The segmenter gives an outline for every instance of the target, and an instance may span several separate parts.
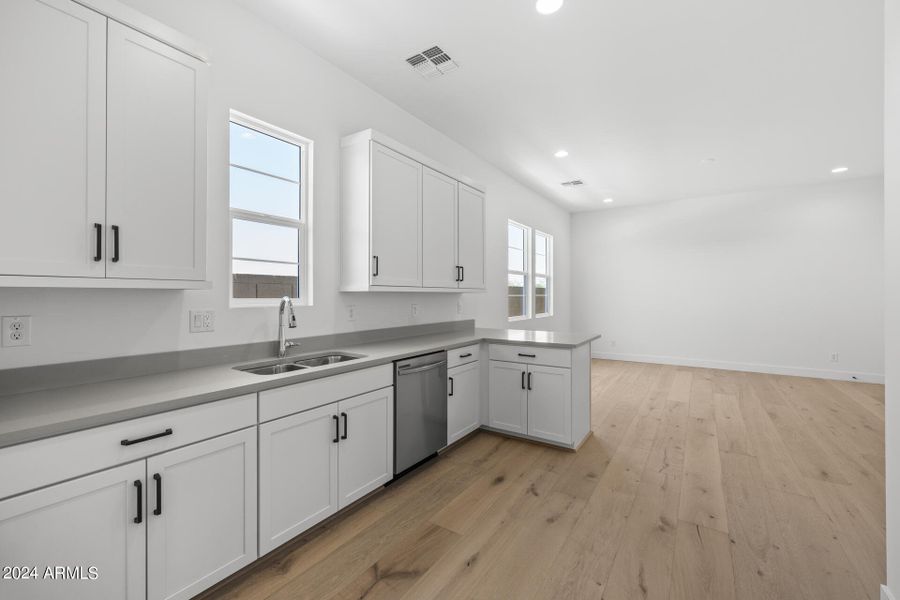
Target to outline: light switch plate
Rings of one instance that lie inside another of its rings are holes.
[[[8,347],[31,346],[31,333],[32,329],[30,316],[4,316],[2,319],[2,347]]]
[[[211,310],[204,310],[202,311],[189,311],[190,333],[211,332],[215,330],[215,312]]]

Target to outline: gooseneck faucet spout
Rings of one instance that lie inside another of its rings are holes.
[[[279,311],[279,336],[278,359],[285,358],[287,348],[299,345],[285,339],[285,325],[284,320],[286,306],[288,310],[288,322],[287,327],[292,328],[296,328],[296,320],[291,299],[287,296],[283,296],[280,302]]]

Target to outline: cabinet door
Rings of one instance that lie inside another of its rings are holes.
[[[340,401],[338,405],[341,433],[339,447],[339,508],[343,508],[392,479],[393,473],[393,411],[394,405],[393,386]]]
[[[447,405],[448,419],[448,433],[447,438],[448,446],[478,428],[480,421],[480,365],[477,361],[469,364],[453,368],[448,371],[448,401]]]
[[[572,444],[571,369],[531,365],[528,369],[527,383],[528,391],[528,434],[545,440],[568,444]]]
[[[459,264],[462,268],[462,281],[458,284],[459,288],[470,289],[485,289],[485,220],[484,207],[485,198],[483,193],[463,184],[459,184],[458,203],[458,258]]]
[[[371,205],[370,209],[372,269],[371,284],[381,286],[407,286],[420,287],[422,282],[421,267],[421,208],[422,164],[373,142],[371,146]]]
[[[424,166],[422,203],[423,217],[422,237],[423,251],[423,287],[442,288],[456,288],[458,284],[457,279],[457,181],[429,168]]]
[[[0,579],[0,598],[12,600],[91,600],[99,598],[121,598],[129,600],[145,597],[145,522],[147,517],[144,481],[146,463],[142,460],[49,487],[0,502],[0,566],[35,566],[38,570],[38,580]],[[85,580],[43,579],[46,567],[63,566],[80,568]],[[93,580],[90,567],[97,568]]]
[[[108,113],[107,276],[119,278],[181,279],[203,279],[205,260],[205,225],[206,67],[204,63],[134,30],[110,20],[108,38]],[[118,258],[115,253],[116,233],[112,227],[118,228]]]
[[[259,499],[260,554],[265,554],[334,513],[338,505],[338,446],[339,442],[337,404],[332,404],[260,425]]]
[[[106,271],[102,255],[95,260],[98,235],[102,235],[105,219],[106,103],[105,88],[106,66],[106,18],[69,0],[4,0],[0,5],[0,70],[3,90],[0,94],[0,111],[4,115],[2,143],[0,147],[0,205],[3,209],[4,225],[0,241],[0,275],[23,275],[103,277]]]
[[[489,420],[490,427],[507,431],[525,434],[527,430],[527,394],[525,383],[527,372],[527,366],[522,364],[494,361],[490,361]]]
[[[149,600],[190,598],[256,559],[257,555],[257,441],[256,426],[151,457],[147,461],[147,591]]]

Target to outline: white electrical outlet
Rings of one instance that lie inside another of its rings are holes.
[[[215,328],[215,312],[211,310],[206,310],[202,311],[189,311],[190,333],[207,332],[212,332]]]
[[[831,362],[835,363],[839,362],[839,353],[835,352],[831,354]]]
[[[346,307],[347,321],[355,321],[357,317],[357,310],[355,305],[347,305]]]
[[[419,305],[414,303],[415,304],[411,304],[411,318],[415,318],[419,317],[420,313],[420,307]]]
[[[2,346],[6,347],[31,346],[31,316],[4,316],[2,319]]]

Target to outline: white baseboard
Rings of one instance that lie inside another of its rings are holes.
[[[881,589],[880,600],[895,600],[894,596],[886,585],[882,585],[880,589]]]
[[[699,359],[680,357],[592,352],[592,358],[633,362],[638,362],[740,371],[839,380],[884,384],[884,375],[876,373],[836,371],[801,367],[789,367],[785,366]]]

